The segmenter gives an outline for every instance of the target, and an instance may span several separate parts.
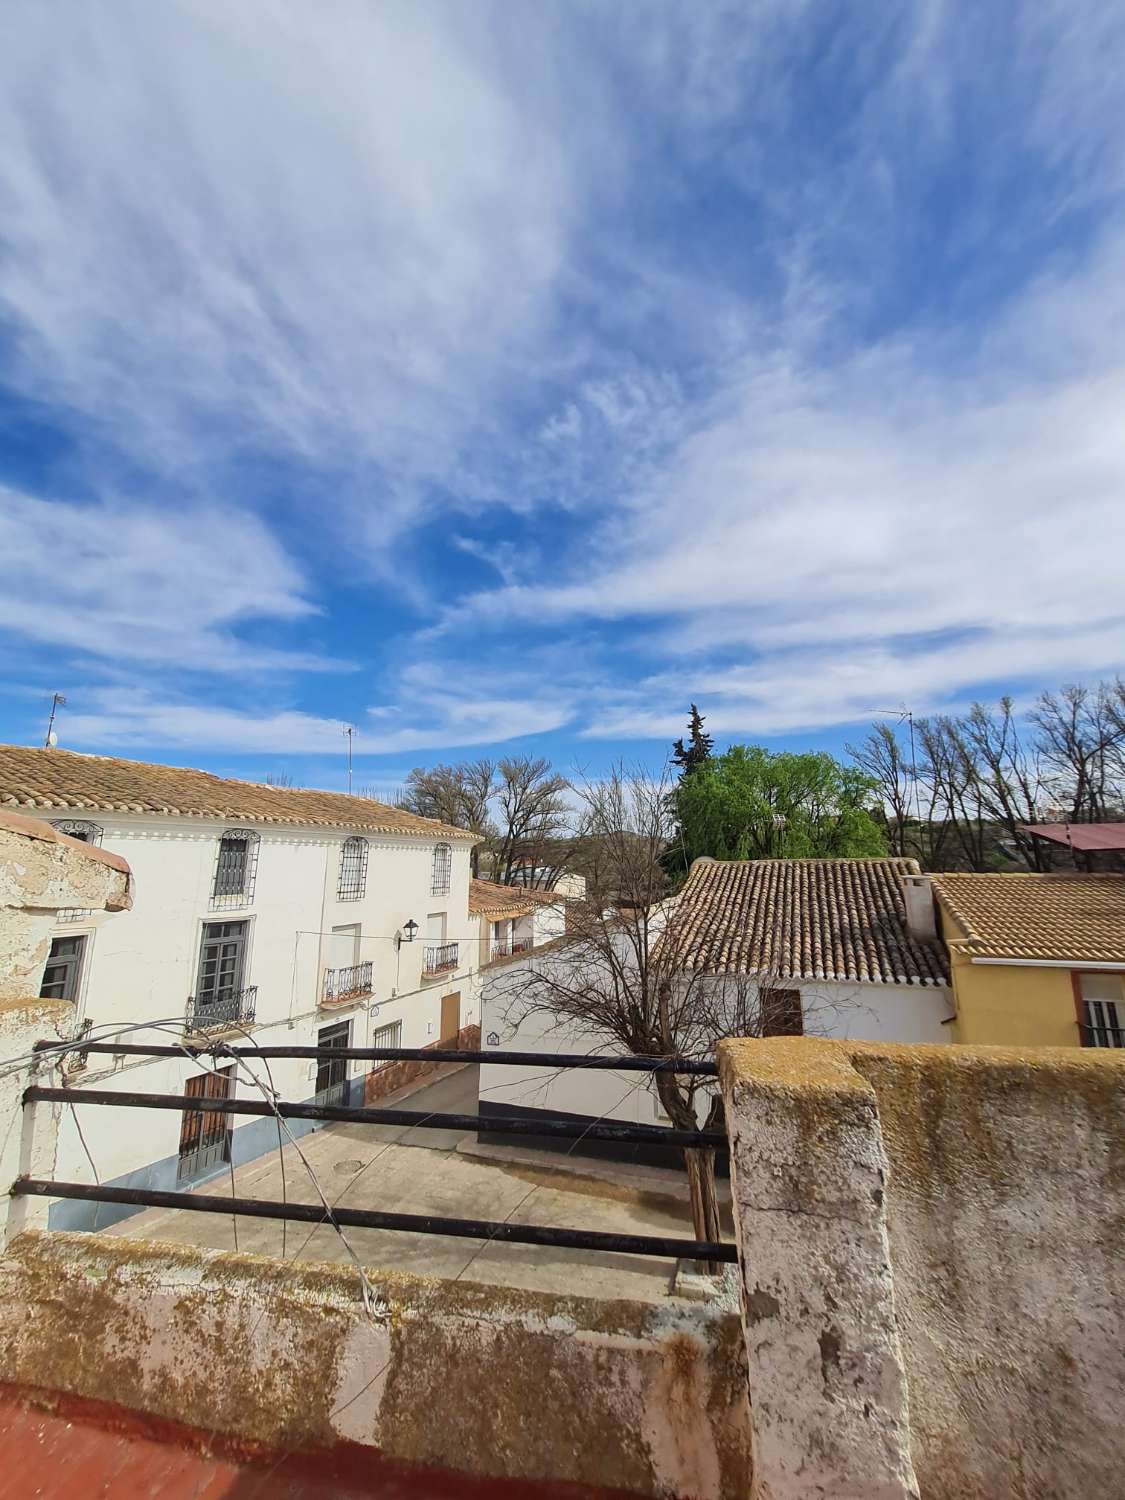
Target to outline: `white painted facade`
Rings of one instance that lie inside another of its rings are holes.
[[[475,921],[468,920],[469,842],[450,838],[448,893],[433,895],[434,849],[441,836],[365,833],[367,856],[363,895],[342,900],[337,893],[346,828],[294,827],[248,822],[228,824],[206,818],[52,810],[36,814],[55,825],[89,821],[101,830],[97,843],[127,859],[134,875],[134,909],[111,920],[101,913],[62,914],[53,936],[85,938],[76,997],[77,1024],[143,1026],[125,1041],[173,1044],[183,1039],[190,998],[200,990],[201,947],[208,923],[246,922],[248,936],[241,985],[257,988],[251,1036],[259,1045],[316,1045],[321,1029],[345,1022],[352,1046],[373,1046],[376,1031],[402,1023],[397,1045],[419,1048],[441,1040],[442,997],[460,994],[459,1026],[478,1020],[473,978],[480,961]],[[100,1180],[175,1186],[181,1113],[91,1107],[80,1110],[84,1147],[69,1111],[61,1122],[58,1172],[64,1180],[89,1180],[88,1146]],[[67,1078],[79,1087],[183,1094],[188,1080],[204,1071],[187,1058],[147,1060],[93,1054],[85,1071]],[[215,900],[218,841],[235,826],[258,835],[256,867],[247,900]],[[272,1083],[285,1100],[311,1099],[317,1091],[316,1062],[287,1059],[271,1061]],[[325,1004],[325,971],[371,964],[369,993]],[[276,1126],[271,1120],[239,1125],[235,1117],[234,1160],[245,1160],[276,1144]],[[442,956],[453,964],[431,977],[423,972],[427,945],[440,941],[451,946]],[[60,1223],[92,1205],[61,1204]],[[237,1098],[255,1093],[246,1079],[236,1084]],[[350,1063],[349,1078],[361,1078],[368,1064]],[[401,938],[410,920],[418,925],[412,942]],[[245,1041],[234,1031],[222,1033],[232,1042]],[[252,1071],[265,1079],[264,1064],[254,1063]],[[157,1032],[144,1022],[161,1022],[166,1029]]]
[[[527,1109],[614,1119],[636,1123],[668,1123],[646,1077],[637,1073],[576,1069],[544,1076],[544,1064],[517,1067],[486,1064],[488,1050],[498,1050],[612,1055],[621,1049],[611,1038],[556,1021],[544,1012],[519,1015],[518,993],[532,989],[538,963],[566,961],[556,948],[549,957],[527,954],[481,972],[481,1042],[480,1099]],[[944,1044],[949,1042],[949,1026],[943,1023],[953,1015],[952,995],[949,987],[791,980],[776,982],[800,993],[806,1034],[838,1039]]]

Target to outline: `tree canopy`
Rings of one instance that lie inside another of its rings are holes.
[[[678,831],[667,862],[685,872],[695,858],[709,856],[719,859],[835,857],[873,857],[886,854],[886,838],[871,810],[877,803],[877,781],[856,768],[844,766],[827,753],[770,752],[762,747],[735,745],[719,756],[711,756],[682,778],[671,795]]]

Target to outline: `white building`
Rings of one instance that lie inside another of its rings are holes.
[[[75,909],[58,915],[42,993],[74,1002],[79,1027],[139,1026],[126,1041],[176,1045],[191,1033],[262,1044],[420,1047],[454,1040],[478,1019],[471,985],[479,960],[479,928],[468,919],[469,857],[474,835],[359,797],[224,780],[203,772],[62,751],[0,746],[0,803],[125,857],[134,874],[134,909],[110,922],[103,913]],[[101,1182],[163,1188],[182,1186],[277,1146],[276,1123],[265,1119],[227,1128],[240,1117],[91,1107],[80,1111],[83,1132]],[[86,1069],[67,1081],[102,1089],[189,1094],[228,1088],[243,1097],[253,1086],[229,1074],[224,1085],[185,1057],[149,1060],[89,1054]],[[285,1100],[362,1101],[366,1063],[284,1060],[271,1062],[273,1083]],[[91,1176],[85,1149],[68,1112],[62,1123],[58,1172],[66,1180]],[[57,1227],[91,1227],[95,1205],[62,1202],[51,1210]],[[122,1212],[99,1205],[99,1225]]]
[[[662,905],[651,930],[674,930],[686,971],[705,980],[768,987],[772,1032],[882,1041],[945,1043],[953,1010],[947,951],[935,931],[932,899],[915,900],[920,867],[908,859],[731,861],[698,859],[678,897]],[[487,1066],[488,1049],[581,1054],[619,1052],[619,1044],[539,1012],[526,1014],[525,996],[533,992],[540,967],[567,963],[566,941],[540,953],[518,954],[482,970],[480,1105],[481,1115],[570,1115],[583,1121],[605,1117],[638,1123],[667,1123],[654,1089],[642,1074],[573,1069],[544,1076],[543,1064],[522,1068]],[[557,1142],[541,1137],[536,1144],[558,1150]],[[653,1160],[647,1147],[629,1153]]]

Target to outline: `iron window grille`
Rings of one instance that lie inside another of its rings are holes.
[[[260,838],[252,829],[227,829],[221,836],[218,845],[212,893],[210,905],[212,909],[230,909],[251,905],[254,895]]]
[[[438,844],[433,848],[432,865],[431,896],[441,896],[450,894],[451,872],[451,847],[447,844]]]
[[[424,946],[423,963],[423,974],[428,976],[444,973],[456,968],[458,960],[458,943],[454,941]]]
[[[40,997],[76,1002],[77,998],[86,938],[81,936],[53,938],[41,985]]]
[[[324,1003],[334,1003],[366,997],[372,995],[373,979],[373,962],[369,960],[355,965],[326,969],[324,973],[323,998]]]
[[[375,1029],[371,1044],[374,1049],[396,1049],[402,1047],[402,1021],[397,1021]],[[376,1072],[393,1064],[388,1060],[374,1062],[372,1070]]]
[[[367,840],[358,836],[353,836],[346,839],[342,847],[338,881],[337,896],[338,900],[359,900],[365,895],[369,850]]]
[[[80,820],[58,820],[51,824],[60,833],[95,847],[100,847],[103,835],[102,827],[90,821]],[[58,911],[56,915],[57,923],[67,923],[83,920],[92,915],[92,908],[65,908]]]
[[[1084,1019],[1080,1026],[1083,1046],[1103,1048],[1125,1048],[1125,1029],[1122,1025],[1122,1019],[1116,1003],[1108,1000],[1089,1000],[1083,1000],[1083,1011]]]

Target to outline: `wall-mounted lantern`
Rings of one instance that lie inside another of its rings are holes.
[[[403,931],[403,941],[412,943],[418,930],[418,925],[412,918],[404,924]]]

